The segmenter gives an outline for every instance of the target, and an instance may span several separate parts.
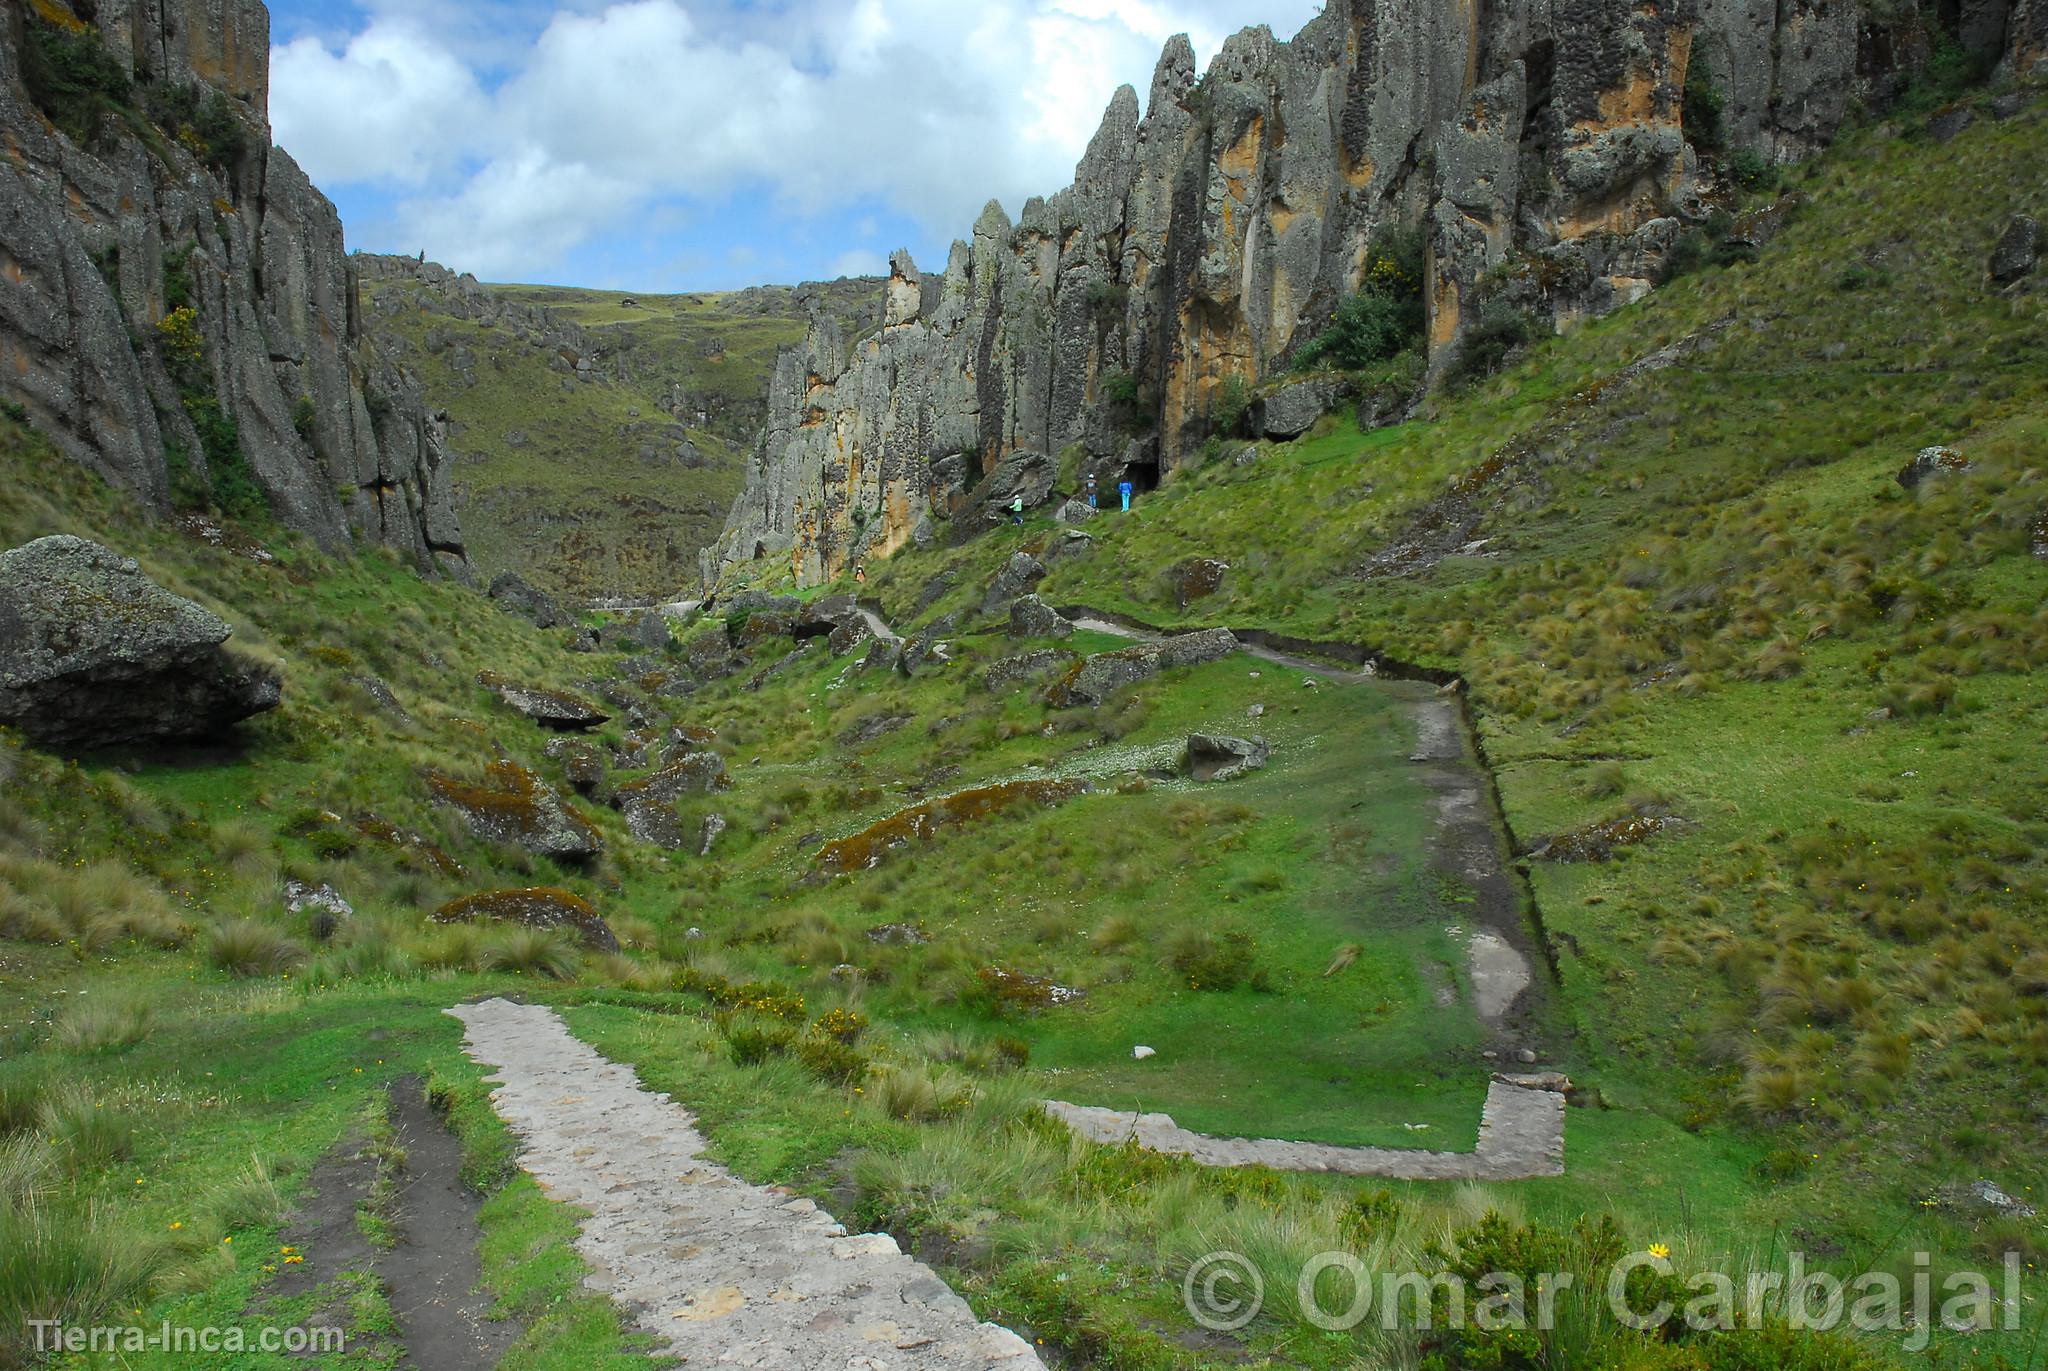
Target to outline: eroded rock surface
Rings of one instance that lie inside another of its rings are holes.
[[[70,536],[51,536],[0,555],[0,719],[49,747],[86,749],[210,736],[279,704],[282,690],[275,670],[237,656],[223,647],[233,630],[217,614],[162,588],[142,574],[136,562],[98,544]]]

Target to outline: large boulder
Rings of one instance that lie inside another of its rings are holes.
[[[668,619],[657,611],[643,611],[609,621],[598,630],[599,645],[608,649],[627,651],[640,650],[655,651],[664,650],[672,644]]]
[[[993,693],[1002,693],[1025,681],[1046,675],[1072,660],[1070,654],[1062,650],[1047,648],[1006,657],[989,664],[982,672],[980,677],[983,687]]]
[[[75,537],[53,535],[0,555],[0,719],[50,747],[86,749],[211,736],[279,704],[282,689],[273,669],[236,657],[223,647],[233,630],[218,615],[151,582],[135,563],[100,545]]]
[[[546,756],[560,765],[571,788],[586,798],[596,797],[604,788],[608,771],[605,752],[597,746],[583,739],[565,737],[552,740],[544,750]]]
[[[1048,574],[1044,565],[1027,553],[1020,552],[1013,555],[992,581],[983,598],[981,609],[983,614],[992,614],[1032,591]]]
[[[1922,449],[1896,476],[1897,483],[1908,490],[1915,489],[1927,481],[1963,474],[1972,470],[1970,462],[1956,449],[1946,446],[1933,446]]]
[[[1292,440],[1307,432],[1343,395],[1343,383],[1331,380],[1308,380],[1282,387],[1263,401],[1259,428],[1265,437],[1277,440]]]
[[[478,683],[509,707],[545,728],[566,732],[586,731],[608,722],[611,717],[591,701],[565,691],[519,685],[499,673],[487,671],[478,674]]]
[[[443,904],[432,916],[434,923],[493,923],[544,929],[563,928],[573,931],[586,946],[596,951],[615,952],[620,948],[615,935],[593,906],[569,891],[548,887],[483,892]]]
[[[1988,267],[1992,282],[1999,287],[2010,287],[2031,274],[2042,249],[2043,236],[2040,222],[2027,214],[2016,214],[2011,218],[1996,244]]]
[[[1246,739],[1232,736],[1195,733],[1188,736],[1185,755],[1185,767],[1190,777],[1199,782],[1220,782],[1233,780],[1265,766],[1270,758],[1270,747],[1264,738]]]
[[[458,811],[474,833],[485,841],[519,847],[531,853],[570,863],[587,862],[603,850],[602,838],[588,820],[571,808],[536,774],[515,762],[501,759],[488,765],[483,782],[467,782],[438,773],[428,774],[428,786],[435,802]]]
[[[1089,657],[1077,665],[1069,677],[1054,684],[1048,695],[1052,703],[1061,706],[1100,704],[1114,692],[1173,668],[1197,665],[1223,659],[1238,650],[1238,642],[1229,630],[1219,628],[1180,636]]]
[[[1064,617],[1051,605],[1035,594],[1018,597],[1011,605],[1008,633],[1012,638],[1061,638],[1071,636],[1074,631],[1074,624]]]
[[[1184,610],[1194,601],[1212,596],[1220,590],[1230,569],[1229,564],[1218,559],[1206,557],[1187,558],[1172,569],[1172,583],[1177,602]]]
[[[844,594],[826,597],[807,603],[794,614],[790,635],[800,640],[815,637],[827,637],[846,625],[863,623],[863,619],[852,595]]]
[[[688,753],[655,773],[619,787],[613,799],[634,835],[639,839],[672,850],[681,850],[688,846],[675,805],[685,794],[706,794],[731,788],[723,757],[713,751]]]
[[[489,584],[488,595],[501,609],[526,619],[543,629],[557,627],[571,622],[555,602],[516,573],[507,572],[498,576]]]
[[[1012,501],[1021,493],[1025,510],[1034,509],[1047,501],[1057,478],[1057,466],[1053,458],[1043,453],[1021,450],[1008,453],[982,481],[976,491],[976,498],[983,517],[978,521],[965,521],[963,532],[975,532],[986,525],[1004,523],[1010,518]]]

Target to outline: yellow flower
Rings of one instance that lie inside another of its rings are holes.
[[[184,1226],[181,1221],[172,1221],[168,1227],[172,1230],[180,1230]]]
[[[1668,1245],[1661,1243],[1653,1243],[1648,1249],[1649,1255],[1660,1260],[1670,1257],[1671,1250]]]

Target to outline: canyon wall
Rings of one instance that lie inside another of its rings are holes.
[[[333,206],[268,134],[269,13],[254,0],[0,0],[0,394],[69,454],[157,510],[208,500],[259,507],[332,550],[359,539],[396,546],[422,566],[467,572],[452,505],[441,422],[406,374],[382,360],[360,330],[356,274]]]
[[[1968,0],[1925,10],[1786,0],[1334,0],[1289,43],[1258,27],[1235,35],[1200,76],[1185,38],[1166,46],[1142,111],[1132,88],[1118,90],[1070,188],[1026,204],[1015,223],[993,202],[936,274],[895,258],[882,328],[852,348],[828,319],[779,363],[747,486],[703,567],[709,585],[736,563],[787,556],[801,584],[815,584],[907,542],[981,527],[993,500],[1042,498],[1055,455],[1072,454],[1103,482],[1151,482],[1200,451],[1219,397],[1277,378],[1363,281],[1388,230],[1423,231],[1430,359],[1441,366],[1491,298],[1560,328],[1640,298],[1687,223],[1705,218],[1720,188],[1686,110],[1717,107],[1716,154],[1757,163],[1797,161],[1824,146],[1855,108],[1881,108],[1943,49],[1966,48],[1983,67],[2040,61],[2038,0]]]

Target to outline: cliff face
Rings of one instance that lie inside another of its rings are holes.
[[[2041,0],[1964,0],[1960,7],[1817,5],[1736,0],[1335,0],[1287,44],[1261,27],[1230,39],[1200,81],[1186,40],[1167,45],[1142,116],[1135,91],[1119,90],[1069,189],[1026,204],[1016,224],[993,202],[936,276],[897,256],[882,328],[847,359],[838,328],[825,319],[777,366],[767,426],[744,492],[704,565],[707,582],[732,563],[787,553],[802,583],[824,581],[862,556],[885,554],[967,506],[972,485],[1019,453],[1060,454],[1078,445],[1101,480],[1151,481],[1195,452],[1226,381],[1254,385],[1281,372],[1365,279],[1376,234],[1419,225],[1427,237],[1428,343],[1434,360],[1446,358],[1491,293],[1560,327],[1640,298],[1687,220],[1703,217],[1714,179],[1687,143],[1687,86],[1714,92],[1726,148],[1769,161],[1795,161],[1827,143],[1855,103],[1880,106],[1929,62],[1937,44],[1961,43],[1983,65],[2039,61]]]
[[[467,570],[448,491],[442,427],[406,375],[382,361],[360,333],[356,280],[334,208],[268,135],[268,12],[255,0],[0,0],[0,360],[0,391],[71,455],[158,509],[209,497],[227,506],[262,507],[331,549],[361,538],[400,547],[423,565]]]

